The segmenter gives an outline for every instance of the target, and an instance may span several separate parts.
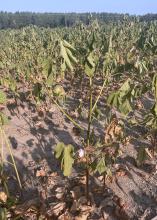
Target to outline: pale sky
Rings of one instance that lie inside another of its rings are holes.
[[[22,11],[45,12],[114,12],[121,13],[140,14],[153,13],[157,13],[157,0],[0,0],[0,11],[7,11],[11,12]]]

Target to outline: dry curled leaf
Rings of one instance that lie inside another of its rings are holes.
[[[53,172],[49,175],[52,177],[54,177],[58,176],[58,173],[57,172]]]
[[[22,204],[16,206],[15,213],[16,215],[17,213],[17,215],[26,213],[27,211],[31,209],[32,211],[32,209],[34,210],[38,210],[41,204],[40,205],[40,201],[39,198],[35,198],[35,199],[30,200]]]
[[[51,214],[51,217],[53,215],[57,217],[58,215],[59,217],[59,214],[63,213],[64,208],[65,210],[66,204],[65,202],[61,202],[59,203],[58,203],[54,206],[51,208],[51,211],[50,209],[48,214]]]
[[[87,220],[89,215],[90,215],[90,214],[94,209],[94,207],[92,206],[85,205],[81,205],[80,207],[80,211],[81,211],[80,215],[75,217],[75,220]]]
[[[5,192],[0,192],[0,200],[5,203],[7,200],[7,196]]]
[[[83,193],[80,186],[76,186],[70,191],[72,195],[72,197],[76,200],[78,200],[82,195],[83,197]]]
[[[140,110],[144,108],[143,104],[141,100],[137,100],[136,107]]]
[[[89,213],[87,213],[83,214],[85,213],[81,214],[80,215],[75,217],[75,220],[87,220],[87,219],[89,215]]]
[[[122,137],[123,135],[123,129],[121,125],[119,125],[119,122],[117,118],[114,118],[111,122],[107,127],[105,130],[104,140],[104,144],[105,142],[106,144],[112,142],[114,140],[116,139],[114,138]]]
[[[70,213],[66,212],[65,213],[59,216],[58,219],[59,220],[71,220],[72,219],[72,215],[71,217]]]
[[[36,123],[35,126],[39,127],[43,127],[42,122],[40,122],[40,121]]]
[[[121,177],[126,176],[126,171],[121,169],[116,172],[116,176]]]
[[[46,172],[42,169],[41,170],[37,170],[36,175],[36,177],[42,177],[46,176]]]

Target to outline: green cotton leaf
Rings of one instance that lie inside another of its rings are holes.
[[[85,72],[88,77],[93,77],[95,69],[90,67],[86,62],[85,67]]]
[[[72,166],[74,162],[73,153],[74,155],[74,147],[71,145],[63,145],[65,144],[61,142],[59,143],[58,143],[55,149],[55,157],[61,161],[61,168],[63,171],[64,176],[70,176],[72,168]]]
[[[8,101],[7,100],[6,96],[4,92],[0,91],[0,104],[4,104]]]
[[[154,122],[154,118],[150,118],[146,123],[146,126],[151,127],[153,127]]]
[[[112,173],[111,169],[107,168],[106,173],[106,174],[108,177],[112,177]]]
[[[77,59],[73,56],[72,52],[68,49],[66,51],[69,58],[73,63],[77,63],[78,62]]]
[[[63,172],[64,176],[70,176],[72,168],[72,166],[74,162],[73,156],[74,150],[74,149],[72,145],[69,145],[65,147],[64,150],[64,157]]]
[[[94,50],[94,46],[96,41],[96,37],[94,32],[93,32],[91,37],[90,38],[88,42],[88,48],[91,52],[92,51]]]
[[[50,73],[51,75],[52,69],[52,63],[49,59],[45,59],[42,63],[42,73],[47,77],[49,77]]]
[[[129,78],[128,80],[123,83],[123,84],[117,92],[112,92],[109,96],[107,100],[107,103],[110,105],[115,107],[119,111],[123,114],[126,115],[131,111],[132,111],[132,107],[131,104],[133,95],[132,97],[132,90],[135,88],[131,88],[130,82],[131,82]]]
[[[55,96],[65,96],[65,92],[63,87],[60,85],[55,85],[53,89],[53,92]]]
[[[9,122],[8,118],[4,113],[0,112],[0,125],[7,125]]]
[[[55,150],[55,156],[58,160],[60,158],[64,150],[65,145],[63,144],[65,143],[59,142],[56,147]]]
[[[144,91],[144,87],[143,86],[137,87],[139,86],[134,86],[134,87],[131,92],[131,95],[136,98],[140,96],[141,96]]]
[[[157,98],[157,74],[155,74],[153,78],[152,85],[152,89],[154,92],[156,100]]]
[[[114,101],[115,95],[117,93],[113,92],[112,92],[107,99],[107,104],[112,105],[113,103],[113,99]]]
[[[102,114],[100,109],[96,107],[95,106],[94,113],[93,111],[94,116],[96,119],[100,119],[100,117]]]
[[[122,104],[120,104],[119,108],[120,112],[124,114],[125,115],[127,115],[131,110],[132,112],[132,108],[130,103],[129,100],[126,99]]]
[[[94,59],[92,54],[91,52],[87,58],[88,65],[92,68],[96,67],[95,66]]]
[[[33,95],[36,97],[40,98],[41,94],[42,86],[40,83],[36,83],[33,88]]]
[[[100,175],[106,171],[106,169],[105,158],[101,158],[96,167],[96,172],[97,170]]]
[[[64,72],[66,69],[66,64],[64,60],[61,64],[61,72],[64,73]],[[63,75],[64,75],[65,74],[63,74]]]
[[[127,94],[129,91],[130,93],[131,88],[130,84],[131,80],[129,79],[127,79],[124,83],[119,90],[121,96],[123,96]]]
[[[155,116],[157,116],[157,103],[155,103],[151,109],[150,112]]]
[[[71,70],[73,70],[73,67],[67,54],[66,49],[63,45],[62,41],[61,44],[61,53],[60,51],[61,56],[64,60],[67,67]]]
[[[119,104],[119,93],[118,92],[114,92],[110,94],[107,100],[107,102],[109,105],[113,105],[114,107],[118,108]]]
[[[70,44],[65,40],[63,40],[63,43],[64,47],[68,48],[69,50],[76,51],[76,49]]]
[[[94,59],[92,53],[90,53],[86,59],[85,64],[85,72],[87,76],[92,77],[93,77],[95,69],[95,64]]]
[[[9,87],[14,93],[16,91],[17,85],[15,80],[14,79],[10,79],[9,83]]]
[[[7,215],[8,213],[6,208],[2,207],[0,207],[0,219],[7,220],[8,219]]]
[[[67,67],[72,71],[73,70],[73,66],[72,63],[76,63],[78,62],[77,60],[72,53],[73,52],[75,51],[75,47],[74,49],[69,43],[65,41],[61,41],[60,44],[60,54],[63,59],[63,63],[61,63],[65,65],[64,68]],[[63,66],[61,66],[62,72],[63,70]]]
[[[48,77],[46,81],[46,84],[51,87],[54,81],[54,74],[52,72]]]

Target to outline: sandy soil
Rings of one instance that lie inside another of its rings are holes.
[[[77,171],[74,169],[72,177],[68,179],[63,177],[60,171],[60,167],[53,154],[55,144],[61,141],[67,144],[72,144],[77,150],[81,144],[82,137],[76,134],[73,129],[73,125],[63,116],[53,104],[50,111],[43,117],[40,117],[36,112],[33,105],[27,102],[22,102],[24,103],[18,107],[18,112],[14,105],[9,105],[5,110],[10,119],[9,125],[4,128],[11,143],[12,149],[21,178],[23,186],[21,200],[26,200],[36,197],[42,187],[42,183],[36,175],[36,171],[44,167],[44,168],[49,174],[53,174],[58,170],[58,174],[52,178],[52,183],[48,195],[53,201],[54,191],[54,182],[62,186],[69,185],[71,180],[75,186],[77,178]],[[138,138],[144,132],[138,128],[127,127],[127,133],[132,132],[133,138],[130,144],[124,147],[123,151],[123,155],[119,158],[117,163],[125,169],[125,174],[117,176],[112,182],[108,181],[105,189],[100,180],[91,177],[91,189],[96,205],[94,213],[89,219],[106,219],[101,217],[99,208],[103,203],[107,204],[108,199],[115,196],[120,199],[121,207],[123,210],[122,215],[114,214],[114,204],[108,206],[111,208],[106,207],[105,212],[107,214],[108,219],[132,219],[149,220],[157,215],[157,179],[156,160],[152,159],[145,162],[139,169],[136,165],[135,159],[137,154],[137,148],[148,143],[139,141]],[[11,175],[10,182],[10,187],[14,194],[20,193],[14,177],[15,176],[13,170],[8,167],[8,171]],[[103,131],[103,119],[101,122],[96,124],[96,131],[97,135],[102,135]],[[104,193],[97,194],[92,191],[94,185],[104,191]],[[6,150],[5,155],[9,161],[10,157]],[[84,127],[86,126],[85,122],[81,122]]]

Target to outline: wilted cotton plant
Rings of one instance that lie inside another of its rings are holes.
[[[100,174],[108,172],[107,165],[109,164],[106,160],[111,156],[100,152],[104,152],[104,148],[95,148],[92,142],[93,131],[91,128],[95,114],[95,110],[97,110],[97,105],[102,94],[104,87],[108,84],[110,74],[109,71],[106,71],[106,77],[104,80],[97,97],[95,99],[93,96],[94,82],[94,78],[96,74],[97,68],[99,64],[99,55],[95,49],[96,38],[94,33],[92,33],[90,40],[88,43],[86,54],[84,58],[84,62],[83,67],[86,78],[88,85],[89,102],[88,107],[88,117],[87,130],[85,130],[86,134],[86,139],[84,142],[84,146],[76,153],[81,158],[85,158],[83,160],[86,176],[86,196],[89,201],[89,176],[91,171],[97,172],[97,170]],[[55,149],[55,157],[60,160],[61,164],[61,168],[65,176],[69,176],[71,173],[72,166],[74,163],[75,156],[74,151],[74,147],[71,145],[64,145],[64,143],[58,143]],[[72,65],[69,65],[70,59],[67,60],[67,53],[65,53],[66,49],[63,50],[64,45],[69,48],[73,47],[68,44],[62,44],[62,53],[61,53],[65,61],[65,63],[70,69]],[[81,127],[73,119],[68,116],[71,122],[75,123],[75,126]],[[109,39],[109,51],[111,51],[111,39]],[[69,55],[72,56],[72,51]],[[73,61],[77,61],[74,58]],[[67,114],[64,115],[67,116]]]

